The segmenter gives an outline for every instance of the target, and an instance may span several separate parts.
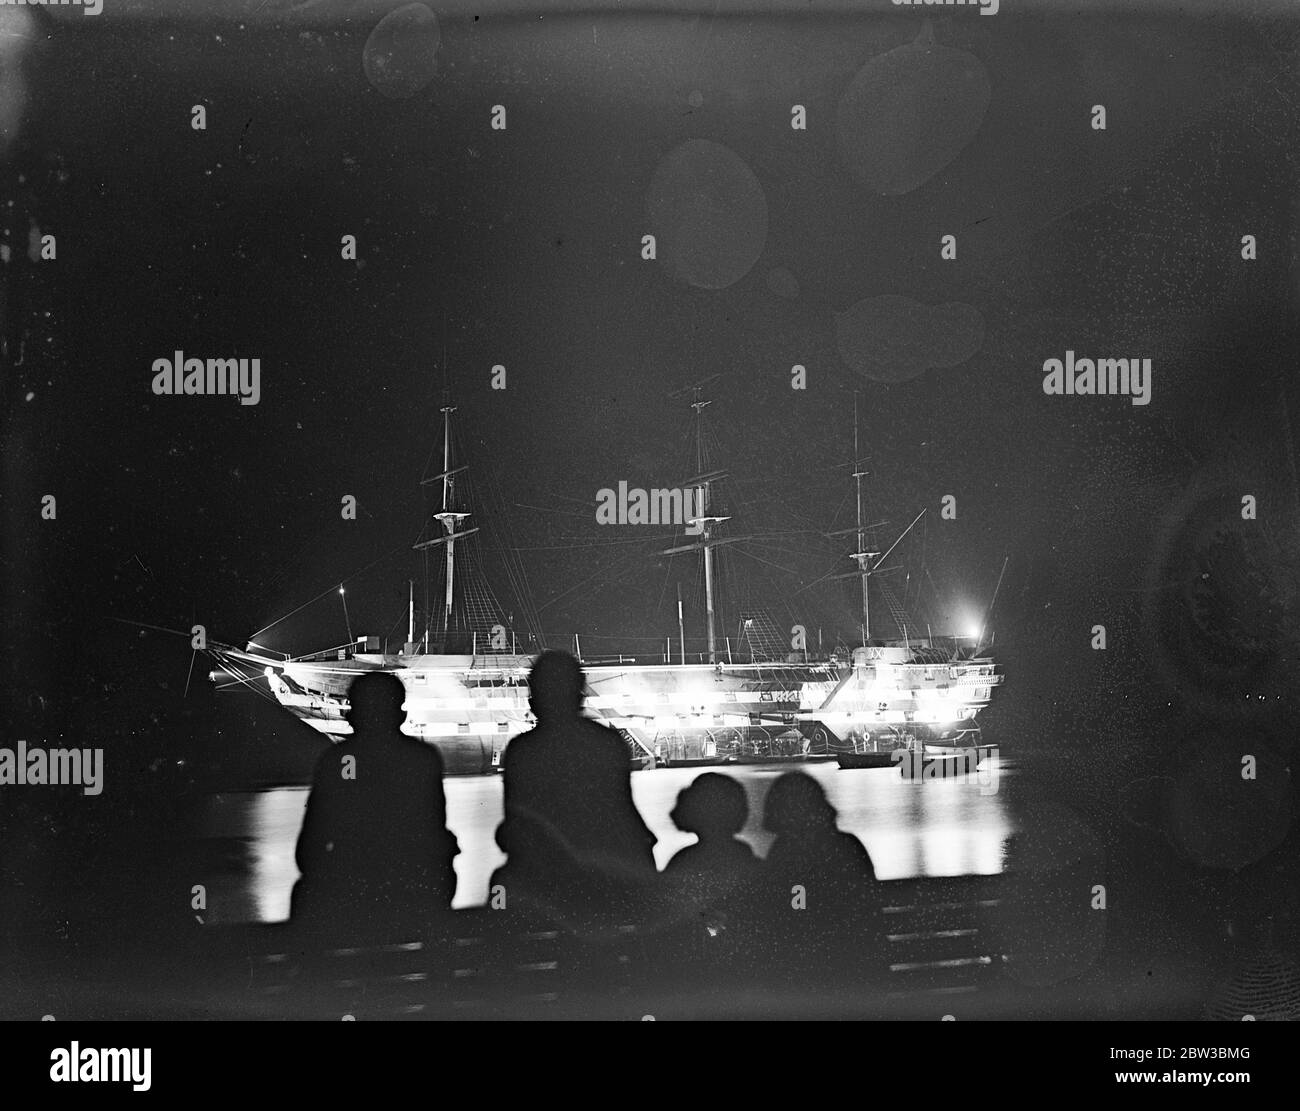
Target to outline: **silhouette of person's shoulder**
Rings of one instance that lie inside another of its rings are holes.
[[[726,838],[717,843],[700,842],[686,847],[675,853],[663,870],[663,875],[671,877],[683,877],[702,871],[725,871],[740,875],[759,872],[761,862],[750,845],[736,838]]]
[[[359,772],[363,765],[371,772],[378,771],[388,778],[398,778],[404,775],[443,776],[443,762],[436,747],[399,733],[391,736],[373,737],[349,737],[329,747],[318,759],[315,768],[317,779],[324,775],[327,780],[339,778],[346,767],[345,762],[351,758],[356,779],[361,780]]]
[[[313,769],[312,796],[322,800],[331,793],[336,784],[344,782],[344,773],[347,767],[345,761],[348,756],[356,757],[356,747],[352,739],[333,743],[318,756]]]
[[[834,840],[834,856],[836,861],[846,867],[851,867],[861,871],[865,879],[875,881],[874,867],[868,851],[857,836],[839,830]]]
[[[588,718],[581,718],[583,743],[591,746],[593,750],[611,762],[630,767],[630,755],[627,744],[616,730]]]
[[[852,834],[836,829],[809,839],[800,839],[778,836],[767,856],[768,863],[785,866],[793,865],[823,869],[850,869],[863,871],[867,878],[874,879],[874,870],[869,853],[859,838]]]
[[[566,720],[539,726],[514,738],[507,747],[503,760],[503,770],[508,774],[512,770],[551,766],[557,758],[580,755],[582,762],[589,765],[611,764],[630,767],[630,759],[625,742],[616,731],[589,718],[575,716]]]
[[[400,761],[402,766],[441,778],[443,770],[443,762],[436,746],[401,734],[390,739],[387,746],[387,753],[392,755],[394,761]]]
[[[550,731],[539,726],[520,734],[509,741],[502,758],[501,768],[504,775],[510,780],[533,774],[533,767],[545,767],[548,762],[548,750],[555,744]]]

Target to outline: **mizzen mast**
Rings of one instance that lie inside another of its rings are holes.
[[[848,556],[857,562],[858,571],[835,576],[838,580],[859,576],[862,586],[861,634],[863,646],[867,645],[870,632],[869,593],[870,576],[881,572],[882,565],[902,540],[925,514],[924,508],[881,556],[879,551],[865,549],[865,530],[876,526],[863,526],[862,521],[862,481],[870,472],[863,470],[859,457],[859,441],[857,396],[855,392],[854,453],[854,476],[856,483],[856,529],[842,531],[855,531],[858,550]]]
[[[860,632],[863,647],[867,646],[870,630],[869,593],[870,560],[881,553],[866,550],[862,512],[862,480],[870,474],[862,469],[859,445],[858,397],[855,391],[854,398],[854,465],[857,551],[851,555],[857,562],[861,579],[861,611]]]

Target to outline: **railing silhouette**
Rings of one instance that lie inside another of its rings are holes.
[[[443,913],[412,937],[333,936],[285,925],[193,926],[188,940],[169,946],[151,938],[145,962],[131,958],[105,964],[102,951],[27,961],[6,1002],[14,1013],[55,1013],[60,1018],[481,1019],[857,1018],[922,1020],[1045,1017],[1200,1018],[1205,987],[1190,976],[1156,996],[1145,979],[1136,993],[1104,958],[1054,977],[1042,974],[1042,930],[1018,914],[1010,893],[1014,875],[886,880],[875,885],[875,912],[837,940],[834,958],[795,930],[762,937],[733,922],[724,928],[686,920],[655,926],[615,925],[594,941],[514,912],[477,908]]]

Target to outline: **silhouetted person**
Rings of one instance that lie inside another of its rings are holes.
[[[820,784],[805,772],[789,772],[776,779],[765,800],[764,827],[777,836],[765,858],[762,913],[776,947],[773,966],[784,971],[789,985],[800,988],[819,981],[844,981],[877,971],[882,942],[878,931],[874,868],[869,855],[857,837],[837,829],[837,815]]]
[[[317,763],[295,857],[302,876],[294,890],[292,919],[339,934],[388,935],[418,932],[434,913],[448,909],[455,890],[454,858],[459,848],[446,823],[442,760],[436,748],[402,734],[404,689],[401,681],[389,673],[371,672],[356,678],[350,688],[348,719],[354,734],[323,753]]]
[[[630,789],[631,760],[626,742],[617,732],[581,715],[585,678],[577,660],[564,652],[548,651],[540,655],[529,676],[531,708],[538,725],[508,743],[503,761],[504,815],[495,840],[509,860],[492,877],[491,886],[504,886],[507,907],[542,915],[579,933],[600,933],[639,916],[657,875],[653,854],[655,839],[636,809]]]
[[[664,868],[662,899],[666,920],[675,921],[673,960],[690,964],[688,976],[726,976],[737,972],[751,953],[749,944],[754,922],[754,903],[763,866],[751,847],[737,837],[748,816],[748,804],[743,786],[734,779],[717,773],[703,773],[679,793],[671,818],[679,830],[697,835],[697,843],[679,850]]]
[[[671,818],[679,830],[697,835],[697,843],[677,851],[662,873],[668,889],[665,896],[684,912],[689,912],[712,929],[725,929],[760,874],[761,865],[751,846],[737,837],[748,816],[748,804],[743,787],[735,779],[716,773],[703,773],[679,793]]]

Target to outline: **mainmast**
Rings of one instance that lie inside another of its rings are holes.
[[[442,524],[445,531],[444,536],[414,545],[414,550],[424,550],[440,544],[446,544],[446,574],[443,623],[444,646],[450,633],[455,569],[455,541],[478,532],[477,528],[457,532],[460,523],[470,514],[451,509],[452,477],[466,467],[451,468],[450,451],[450,416],[456,409],[452,406],[445,406],[440,409],[444,417],[444,469],[442,473],[422,481],[421,486],[442,481],[442,503],[440,511],[432,516]],[[428,617],[426,617],[426,645],[429,638]]]
[[[701,398],[701,388],[719,377],[715,375],[689,388],[695,396],[691,406],[696,413],[696,454],[697,474],[682,484],[687,490],[696,489],[700,492],[696,515],[685,522],[689,525],[702,525],[701,542],[697,545],[686,545],[665,550],[663,554],[674,554],[698,549],[702,552],[706,595],[706,634],[708,659],[710,663],[717,663],[717,648],[712,549],[717,542],[713,540],[713,525],[730,519],[728,516],[709,515],[709,497],[712,483],[724,477],[724,471],[705,471],[706,462],[703,441],[703,410],[712,402]],[[670,396],[679,396],[687,391],[681,390]]]

